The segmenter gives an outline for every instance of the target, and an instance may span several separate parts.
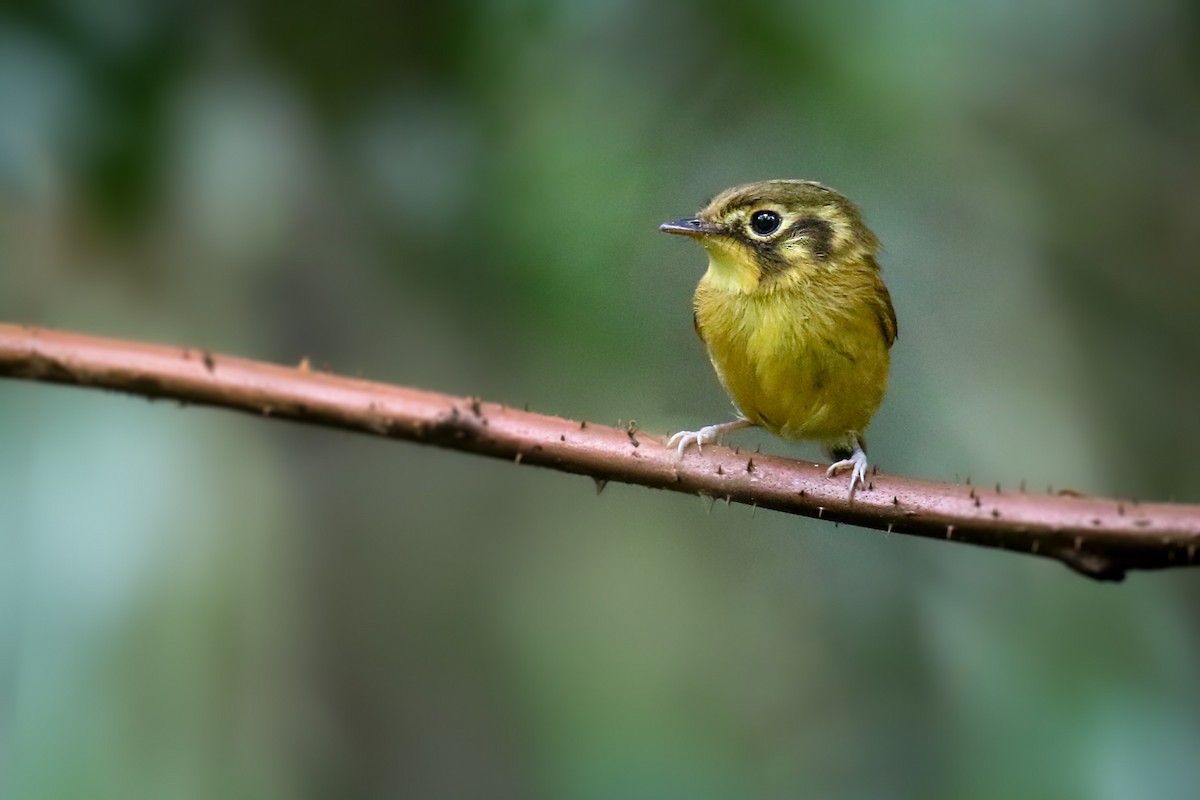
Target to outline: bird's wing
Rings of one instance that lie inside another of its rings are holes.
[[[886,345],[890,348],[898,336],[898,323],[890,295],[880,275],[877,263],[871,257],[871,262],[875,269],[875,277],[878,290],[875,294],[875,302],[877,318]]]

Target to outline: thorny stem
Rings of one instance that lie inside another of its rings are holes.
[[[516,410],[496,403],[347,378],[309,370],[307,366],[286,367],[188,349],[113,340],[0,323],[0,376],[120,391],[153,399],[165,398],[450,448],[590,476],[598,482],[620,481],[892,532],[1021,552],[1059,560],[1081,574],[1100,580],[1121,580],[1129,569],[1157,569],[1195,565],[1200,538],[1200,505],[1150,504],[1068,495],[1038,495],[874,474],[852,500],[846,497],[845,480],[826,478],[824,467],[806,462],[709,446],[701,456],[693,451],[681,460],[657,438],[631,427],[615,428]]]

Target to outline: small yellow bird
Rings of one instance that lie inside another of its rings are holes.
[[[694,295],[694,324],[723,387],[731,395],[739,416],[736,420],[675,434],[668,442],[682,456],[690,446],[715,442],[727,432],[758,425],[783,438],[821,441],[834,463],[827,469],[829,477],[850,469],[850,497],[864,483],[867,466],[865,431],[887,389],[891,347],[897,335],[897,318],[875,257],[880,243],[864,223],[859,209],[843,195],[815,181],[773,180],[730,188],[715,197],[697,216],[661,224],[660,231],[694,237],[707,249],[710,263]]]

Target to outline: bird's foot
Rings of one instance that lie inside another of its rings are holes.
[[[698,452],[702,454],[702,445],[707,444],[713,444],[718,443],[721,437],[728,432],[752,426],[747,420],[734,420],[734,421],[706,426],[696,431],[685,431],[677,432],[669,438],[666,444],[667,448],[677,448],[678,457],[682,458],[688,448],[694,444]]]
[[[827,477],[833,477],[847,470],[851,470],[851,477],[849,485],[849,496],[852,500],[857,487],[865,487],[865,479],[868,463],[866,454],[861,447],[856,446],[854,452],[849,458],[838,461],[831,465],[827,471]]]

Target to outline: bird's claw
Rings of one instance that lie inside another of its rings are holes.
[[[827,471],[827,477],[833,477],[847,470],[851,470],[851,477],[849,485],[849,495],[852,500],[857,488],[865,487],[865,479],[868,463],[866,453],[860,448],[856,448],[854,452],[849,458],[838,461],[831,465]]]
[[[676,433],[669,438],[666,447],[671,448],[676,448],[678,457],[682,458],[690,446],[695,445],[698,452],[702,454],[702,445],[717,443],[723,430],[724,426],[720,424],[714,424],[702,428],[696,431],[681,431]]]

